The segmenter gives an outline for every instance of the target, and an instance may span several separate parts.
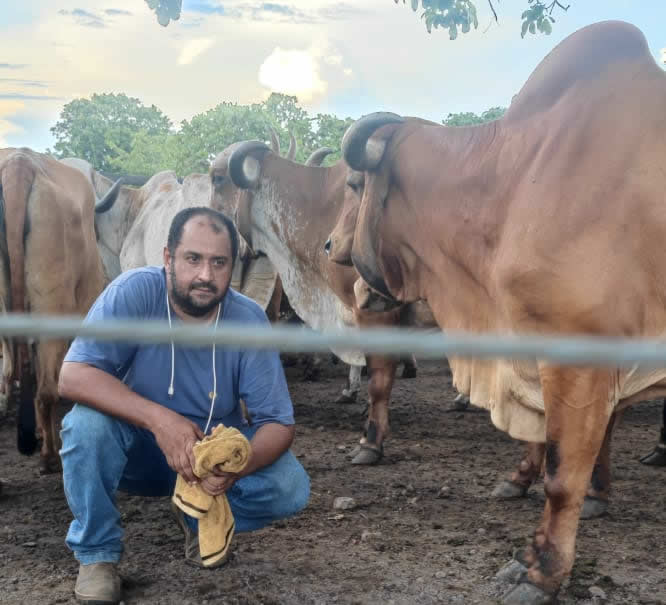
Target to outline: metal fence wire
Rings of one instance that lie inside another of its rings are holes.
[[[215,329],[211,326],[181,324],[169,329],[167,321],[145,320],[112,320],[101,322],[84,323],[81,317],[28,314],[0,314],[0,336],[41,340],[54,339],[70,339],[79,336],[104,340],[140,343],[171,343],[192,346],[209,346],[213,344],[224,347],[279,350],[285,352],[327,352],[331,350],[392,355],[414,354],[419,358],[436,359],[450,356],[483,359],[547,360],[567,365],[605,365],[609,366],[659,368],[666,366],[666,340],[621,339],[584,336],[553,336],[537,334],[478,334],[432,330],[397,328],[367,329],[345,328],[317,332],[307,327],[279,325],[263,326],[226,322]]]

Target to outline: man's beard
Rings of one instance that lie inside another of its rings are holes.
[[[212,311],[223,299],[228,289],[228,285],[221,294],[205,304],[200,304],[191,296],[190,292],[196,288],[207,288],[215,294],[219,291],[212,282],[200,282],[194,283],[185,289],[180,287],[178,283],[173,265],[171,266],[170,272],[171,290],[170,294],[173,302],[179,307],[188,315],[194,317],[203,317]]]

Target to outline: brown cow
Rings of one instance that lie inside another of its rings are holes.
[[[664,205],[666,142],[666,76],[653,60],[643,35],[633,26],[613,21],[588,26],[565,39],[540,63],[500,121],[475,127],[449,128],[412,123],[392,114],[375,114],[359,120],[346,134],[342,150],[350,167],[365,172],[365,187],[353,238],[351,257],[361,276],[382,296],[402,303],[425,299],[442,328],[472,332],[586,334],[616,337],[661,338],[666,332],[666,209]],[[571,367],[541,360],[526,361],[450,359],[456,385],[478,405],[490,408],[492,421],[515,438],[545,443],[545,510],[531,546],[518,557],[529,568],[503,600],[507,604],[549,603],[572,568],[579,514],[597,455],[610,434],[614,412],[632,403],[666,395],[666,369]]]
[[[339,221],[324,247],[329,259],[339,264],[351,266],[351,250],[353,235],[364,187],[364,172],[348,170],[347,184],[352,191],[347,193]],[[528,443],[524,456],[508,479],[501,480],[492,491],[492,496],[501,499],[512,499],[525,497],[529,489],[539,478],[542,473],[545,450],[543,443]],[[607,511],[610,493],[610,440],[608,440],[599,456],[581,514],[581,519],[590,519],[599,517]],[[376,296],[375,292],[360,278],[355,287],[357,306],[371,311],[375,307],[381,309],[386,307],[386,299]],[[469,404],[469,397],[460,393],[449,410],[464,410]],[[660,452],[661,442],[652,454],[643,459],[645,464],[659,465],[661,459]],[[434,123],[421,120],[424,125]],[[416,118],[405,118],[412,121]]]
[[[96,247],[94,223],[95,194],[89,183],[78,171],[66,166],[49,156],[26,149],[0,149],[0,200],[2,204],[2,225],[0,229],[0,302],[3,312],[78,315],[84,314],[106,284],[101,259]],[[35,414],[42,441],[40,467],[41,472],[54,472],[59,468],[58,447],[55,407],[59,399],[57,386],[59,371],[69,343],[59,339],[32,343],[17,339],[13,341],[3,340],[3,378],[8,387],[10,401],[18,404],[18,448],[22,454],[31,454],[36,450]]]
[[[213,186],[213,207],[234,207],[237,226],[242,236],[255,251],[266,254],[279,272],[284,289],[294,310],[303,321],[316,330],[345,325],[375,325],[398,324],[403,312],[400,308],[383,315],[360,310],[355,303],[354,284],[360,278],[353,267],[338,267],[328,262],[323,252],[323,244],[342,207],[347,173],[346,165],[341,161],[330,167],[316,167],[300,165],[280,157],[258,140],[235,144],[217,156],[210,169]],[[365,434],[353,460],[356,465],[376,463],[382,456],[384,439],[388,431],[388,403],[398,360],[368,355],[369,378],[369,416]],[[348,351],[334,351],[344,361],[357,368],[365,363],[365,355]],[[413,374],[413,363],[407,363],[406,371]]]

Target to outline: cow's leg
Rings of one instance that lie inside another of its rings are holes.
[[[304,361],[303,380],[316,382],[318,381],[321,373],[321,367],[325,359],[321,353],[315,353],[313,354],[306,354],[304,357]]]
[[[277,322],[279,319],[282,300],[283,290],[281,279],[278,274],[273,292],[266,308],[266,314],[270,322],[273,323]]]
[[[366,426],[366,430],[357,452],[352,461],[353,464],[373,464],[379,461],[383,454],[383,442],[389,433],[388,405],[397,367],[397,360],[385,357],[368,356],[366,358],[369,375],[368,393],[369,401],[369,414]]]
[[[58,453],[60,443],[57,422],[57,405],[60,400],[57,388],[59,370],[62,364],[66,350],[65,344],[58,341],[38,342],[36,346],[35,364],[37,389],[35,399],[36,420],[42,436],[42,444],[40,454],[40,474],[46,474],[60,472],[61,465]]]
[[[530,486],[533,485],[540,475],[545,449],[545,444],[539,443],[527,443],[527,446],[525,455],[509,479],[502,480],[492,491],[492,496],[501,499],[507,499],[520,498],[525,496]]]
[[[666,467],[666,398],[662,402],[662,423],[659,441],[651,453],[641,458],[640,462],[646,465]]]
[[[598,456],[593,469],[592,475],[584,501],[580,516],[581,519],[591,519],[599,517],[606,513],[608,506],[610,495],[611,480],[610,467],[610,448],[613,430],[616,420],[616,414],[613,414],[609,420],[604,439]]]
[[[417,364],[415,356],[412,354],[402,356],[400,360],[403,364],[403,370],[401,376],[402,379],[414,379],[417,375]]]
[[[361,371],[364,366],[350,365],[349,368],[349,373],[346,386],[339,397],[337,398],[336,403],[352,403],[356,402],[360,390],[361,378]]]
[[[547,499],[541,523],[531,544],[521,557],[528,569],[516,586],[502,598],[505,605],[533,605],[550,602],[572,568],[575,552],[575,542],[580,512],[596,459],[600,451],[613,406],[613,380],[611,372],[600,369],[544,366],[539,370],[545,406],[546,424],[546,443],[544,489]]]

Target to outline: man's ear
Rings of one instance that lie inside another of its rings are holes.
[[[168,268],[171,262],[171,256],[169,250],[167,246],[165,246],[163,250],[163,263],[166,268]]]

